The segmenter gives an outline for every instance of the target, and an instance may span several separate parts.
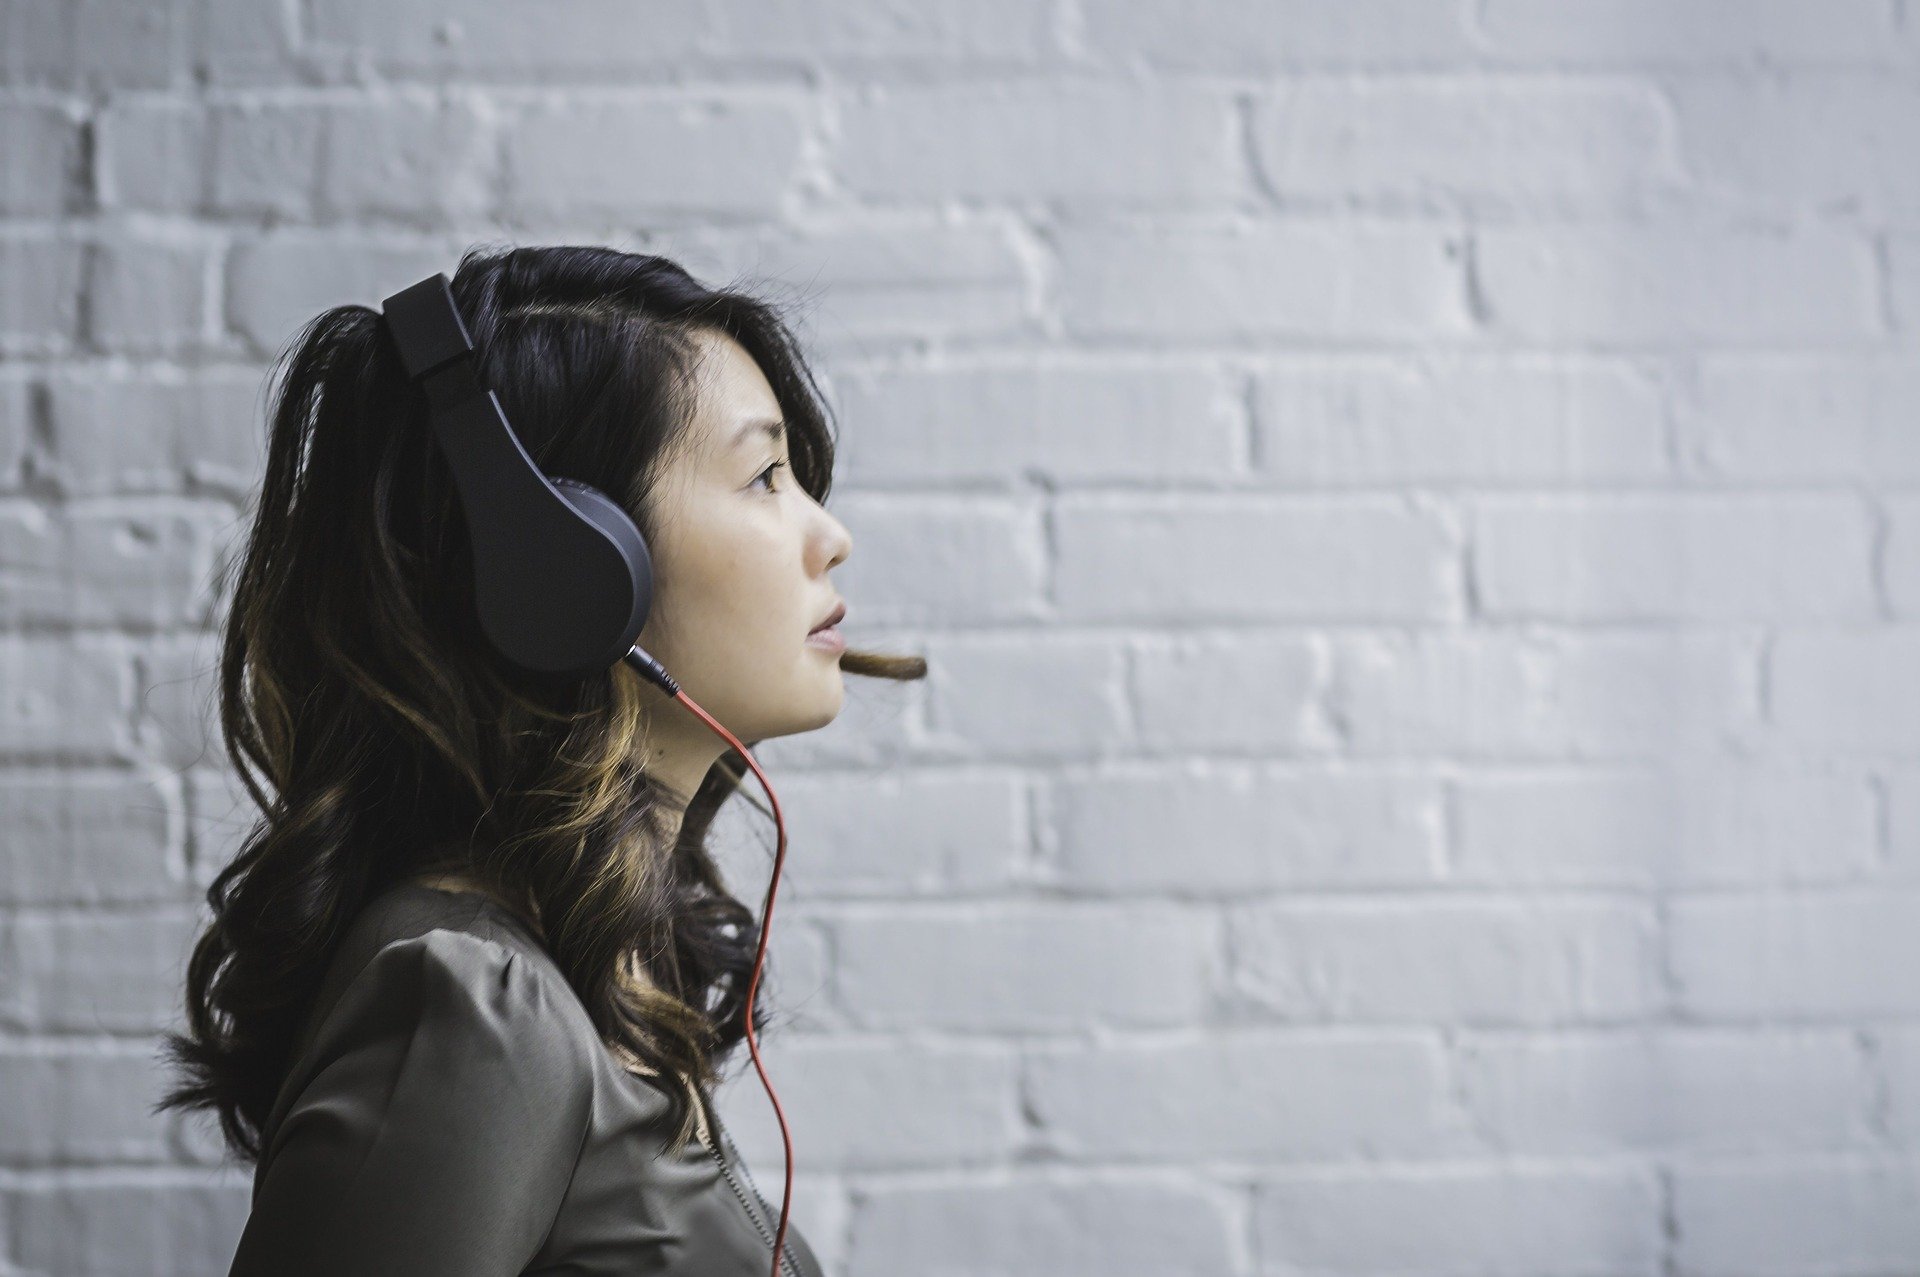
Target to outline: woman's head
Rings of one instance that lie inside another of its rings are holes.
[[[267,465],[223,623],[219,697],[223,740],[262,816],[206,893],[216,919],[195,947],[186,982],[190,1035],[169,1035],[168,1050],[191,1077],[157,1107],[216,1107],[230,1148],[251,1158],[309,1004],[339,936],[371,894],[424,868],[459,868],[529,905],[549,950],[612,1047],[702,1090],[743,1035],[742,1012],[757,936],[753,913],[727,892],[704,846],[714,815],[745,774],[741,757],[623,664],[582,680],[529,679],[488,648],[475,622],[463,511],[413,385],[374,308],[348,304],[316,316],[285,353],[270,415]],[[656,595],[640,641],[695,700],[746,743],[826,725],[840,711],[842,671],[903,680],[925,676],[921,659],[807,645],[806,633],[840,597],[829,573],[851,550],[849,533],[825,508],[835,451],[823,401],[789,331],[769,305],[738,291],[708,289],[669,260],[590,246],[469,251],[450,281],[485,382],[538,467],[598,487],[634,517],[654,553]],[[785,423],[780,441],[757,427],[735,448],[732,433],[762,418]],[[692,1115],[670,1087],[684,1139]]]

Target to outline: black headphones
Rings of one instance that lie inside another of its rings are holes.
[[[547,476],[534,464],[509,425],[496,394],[480,383],[473,344],[444,273],[437,273],[384,299],[380,309],[411,380],[425,386],[431,424],[454,478],[472,545],[474,594],[482,633],[502,656],[527,671],[570,677],[593,675],[623,660],[671,696],[678,684],[635,642],[649,614],[653,592],[652,558],[645,537],[624,510],[597,488],[572,478]]]
[[[779,834],[745,1006],[745,1036],[757,1070],[773,1103],[786,1151],[786,1185],[773,1246],[773,1277],[781,1272],[792,1192],[792,1145],[782,1109],[761,1061],[752,1019],[787,842],[783,811],[767,776],[745,744],[683,691],[658,661],[635,644],[653,603],[653,562],[645,537],[619,505],[593,486],[570,478],[546,476],[530,458],[507,421],[496,394],[481,384],[473,344],[444,273],[437,273],[384,299],[381,312],[411,381],[425,385],[432,428],[453,475],[472,547],[474,592],[480,626],[488,642],[507,660],[532,673],[585,678],[623,661],[707,724],[741,755],[768,793]]]

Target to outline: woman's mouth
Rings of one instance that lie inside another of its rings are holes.
[[[837,627],[846,614],[846,607],[843,600],[826,616],[820,625],[810,632],[806,640],[808,644],[837,652],[844,651],[846,644]]]

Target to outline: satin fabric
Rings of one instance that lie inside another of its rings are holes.
[[[517,1275],[768,1277],[778,1210],[752,1189],[730,1141],[721,1140],[722,1156],[754,1203],[757,1216],[728,1183],[708,1146],[668,1147],[666,1096],[619,1065],[530,927],[508,907],[482,896],[402,882],[386,890],[362,911],[336,951],[263,1134],[251,1209],[228,1277],[513,1277]],[[784,1246],[804,1277],[823,1277],[817,1259],[790,1217]]]

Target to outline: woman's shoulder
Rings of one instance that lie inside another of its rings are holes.
[[[490,896],[432,888],[408,880],[387,887],[366,903],[337,946],[313,1006],[313,1020],[321,1023],[347,995],[404,999],[456,993],[478,1016],[476,1027],[506,1031],[553,1027],[557,1020],[576,1030],[591,1027],[584,1010],[533,928],[515,911]]]
[[[412,1269],[400,1256],[435,1254],[460,1271],[477,1271],[480,1250],[531,1258],[551,1228],[593,1125],[598,1085],[585,1013],[557,972],[543,970],[536,947],[473,901],[383,891],[354,918],[330,965],[262,1135],[262,1153],[255,1171],[250,1271],[365,1271],[372,1251]],[[327,1220],[350,1218],[352,1228],[332,1228]]]
[[[548,1089],[585,1100],[595,1110],[603,1103],[649,1125],[665,1118],[664,1084],[654,1071],[605,1040],[535,929],[518,911],[489,895],[404,880],[381,891],[365,905],[336,950],[296,1053],[295,1076],[321,1068],[354,1035],[409,1025],[414,1033],[463,1040],[440,1045],[470,1056],[514,1059],[513,1068],[542,1079]],[[696,1101],[696,1133],[710,1145],[705,1109]]]
[[[415,1039],[481,1067],[488,1059],[512,1060],[511,1067],[583,1103],[595,1085],[597,1036],[583,1006],[532,931],[503,905],[484,897],[400,883],[381,891],[362,908],[337,945],[310,1006],[293,1053],[280,1108],[313,1074],[366,1040]]]
[[[505,910],[477,896],[451,894],[404,882],[387,886],[362,905],[335,945],[310,1009],[310,1021],[322,1020],[350,988],[365,991],[370,984],[396,990],[408,982],[398,978],[428,962],[456,978],[483,978],[489,968],[504,968],[529,948],[522,930]]]

